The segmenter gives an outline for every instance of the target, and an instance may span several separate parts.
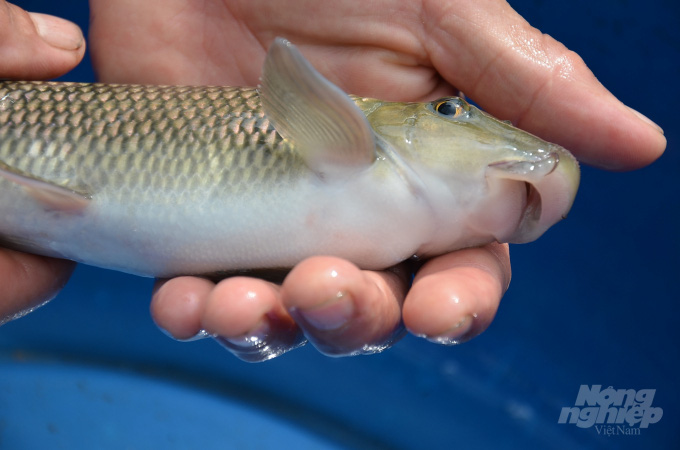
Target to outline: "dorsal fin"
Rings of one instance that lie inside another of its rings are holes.
[[[277,38],[270,47],[265,61],[261,85],[259,91],[264,111],[281,135],[293,143],[311,169],[322,176],[345,177],[359,169],[369,166],[375,159],[375,142],[372,129],[365,116],[348,95],[317,72],[295,47],[285,39]]]

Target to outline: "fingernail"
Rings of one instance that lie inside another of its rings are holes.
[[[241,360],[248,362],[262,362],[279,356],[289,351],[305,345],[307,341],[301,330],[290,320],[279,320],[265,316],[253,329],[242,335],[233,337],[213,336],[215,341]]]
[[[59,49],[72,51],[81,48],[84,42],[84,38],[81,30],[77,25],[69,21],[54,16],[37,13],[30,13],[31,17],[39,35],[50,45]]]
[[[473,316],[467,315],[451,328],[444,333],[437,336],[423,336],[428,340],[434,343],[445,345],[456,345],[466,341],[471,337],[468,334],[472,327],[473,323]]]
[[[664,133],[663,129],[649,118],[638,111],[630,107],[628,107],[630,111],[634,113],[640,120],[653,127],[660,133],[663,135]]]
[[[336,296],[321,305],[315,307],[302,310],[298,308],[295,312],[301,316],[310,325],[318,330],[329,331],[338,329],[345,325],[354,314],[354,303],[350,295],[345,292],[339,292]]]
[[[179,339],[181,338],[172,338],[174,339],[181,342],[190,342],[200,340],[211,336],[207,331],[203,330],[199,330],[199,332],[195,335],[191,337],[187,338]],[[166,334],[170,334],[169,333],[161,328]]]
[[[157,324],[156,324],[159,330],[167,336],[172,339],[181,342],[190,342],[200,340],[212,336],[208,332],[204,330],[200,330],[193,336],[188,337],[184,338],[175,336],[169,331]]]
[[[242,347],[246,348],[251,347],[260,347],[266,342],[270,329],[269,325],[266,319],[262,319],[254,328],[244,335],[232,337],[220,337],[224,340],[237,347]]]

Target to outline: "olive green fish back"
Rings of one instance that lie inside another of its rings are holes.
[[[121,195],[129,195],[131,191],[174,191],[191,190],[197,184],[228,190],[232,194],[261,188],[263,183],[280,183],[292,179],[304,164],[274,129],[262,111],[257,91],[252,88],[155,86],[33,82],[0,82],[0,162],[19,172],[77,191],[87,193],[108,185],[119,189]]]

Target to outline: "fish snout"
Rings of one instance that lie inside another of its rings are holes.
[[[531,242],[539,237],[553,225],[566,217],[574,201],[580,179],[580,172],[578,163],[574,156],[565,149],[556,145],[550,144],[547,149],[540,152],[536,157],[520,160],[505,160],[487,165],[487,180],[500,182],[508,186],[513,184],[512,194],[508,188],[508,193],[516,197],[518,192],[521,199],[513,199],[515,213],[519,215],[516,225],[513,229],[506,228],[498,232],[495,236],[500,242],[521,243]],[[523,182],[524,187],[516,185]]]

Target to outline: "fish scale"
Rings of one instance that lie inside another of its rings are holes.
[[[0,87],[0,160],[17,169],[70,188],[77,172],[80,185],[74,188],[111,183],[127,187],[126,195],[143,188],[177,189],[179,183],[188,183],[189,190],[208,180],[212,183],[223,183],[239,192],[248,192],[259,188],[258,183],[280,183],[293,176],[292,166],[300,166],[289,145],[277,134],[262,112],[256,90],[251,88],[210,87],[138,86],[66,83],[32,82],[1,82]]]

